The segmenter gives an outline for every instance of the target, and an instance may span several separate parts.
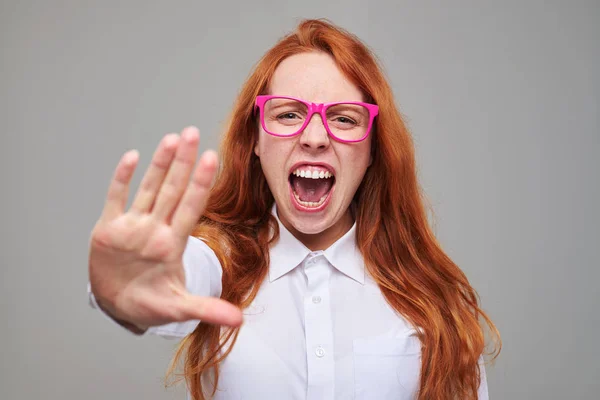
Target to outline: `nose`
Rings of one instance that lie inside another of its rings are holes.
[[[308,150],[310,149],[323,150],[329,147],[330,143],[330,138],[326,129],[324,123],[320,114],[314,113],[304,130],[300,135],[300,143],[302,147]]]

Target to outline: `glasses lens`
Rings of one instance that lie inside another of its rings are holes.
[[[274,134],[287,136],[296,134],[302,127],[306,119],[308,110],[306,105],[300,102],[294,100],[282,98],[272,98],[267,101],[264,106],[264,122],[267,131]]]
[[[365,106],[354,104],[337,104],[328,108],[326,113],[327,117],[327,124],[331,132],[338,138],[344,140],[360,140],[366,135],[370,119],[369,116],[369,111]]]
[[[307,106],[303,103],[294,100],[282,98],[272,98],[267,101],[264,106],[264,122],[267,131],[276,135],[291,136],[299,132],[306,120],[308,111]],[[338,138],[342,140],[357,140],[362,139],[366,135],[370,119],[369,110],[365,107],[361,105],[343,103],[331,106],[327,110],[325,123],[333,134]]]

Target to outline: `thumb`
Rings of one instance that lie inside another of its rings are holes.
[[[244,320],[240,309],[227,301],[214,297],[207,297],[191,295],[186,295],[182,301],[180,307],[182,320],[192,320],[196,319],[205,322],[220,325],[224,325],[234,327],[240,326]]]

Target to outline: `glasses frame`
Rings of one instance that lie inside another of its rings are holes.
[[[328,134],[337,141],[345,143],[350,143],[361,142],[367,138],[372,128],[373,122],[378,113],[379,107],[373,104],[362,102],[355,102],[349,101],[326,103],[313,103],[297,98],[288,96],[268,95],[257,95],[254,110],[255,114],[257,107],[260,111],[260,119],[262,127],[268,134],[279,137],[294,137],[301,133],[307,126],[312,118],[313,114],[317,113],[321,116],[323,124]],[[303,124],[296,133],[289,135],[284,135],[273,133],[267,129],[264,119],[264,106],[267,101],[276,98],[295,100],[307,106],[307,116]],[[369,121],[367,129],[363,137],[353,140],[348,140],[342,139],[333,134],[329,128],[327,121],[327,117],[326,113],[328,108],[340,104],[351,104],[364,106],[369,112]]]

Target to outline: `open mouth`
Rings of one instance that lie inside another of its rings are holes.
[[[303,211],[319,211],[325,207],[332,194],[335,183],[335,177],[333,173],[324,167],[316,166],[303,166],[296,169],[290,174],[289,178],[291,194],[294,202],[297,208]]]

